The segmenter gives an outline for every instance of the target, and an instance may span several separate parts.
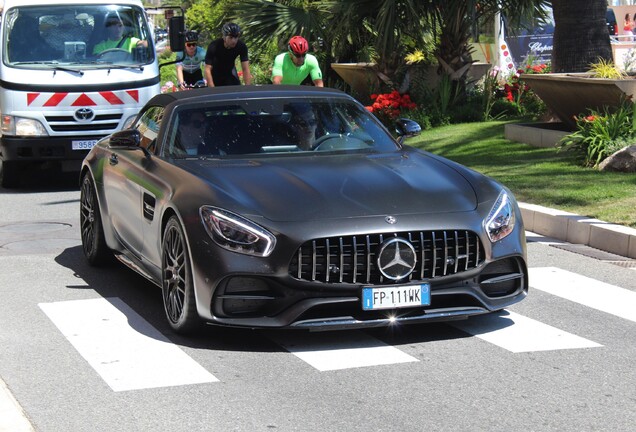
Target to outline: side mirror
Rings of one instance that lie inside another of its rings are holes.
[[[125,129],[112,134],[109,141],[109,147],[122,147],[135,148],[140,146],[141,142],[141,136],[140,132],[136,129]]]
[[[168,24],[169,39],[170,45],[170,50],[173,52],[184,51],[185,41],[185,27],[184,18],[181,14],[181,16],[174,16],[169,19]]]
[[[401,137],[410,137],[419,135],[421,132],[421,126],[416,122],[412,120],[404,118],[400,118],[395,121],[396,129],[396,133]]]

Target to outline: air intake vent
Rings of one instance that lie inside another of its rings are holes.
[[[417,265],[407,280],[414,281],[452,275],[475,268],[484,261],[484,251],[477,235],[470,231],[449,230],[445,231],[424,231],[361,235],[317,239],[304,243],[297,251],[290,265],[289,274],[296,279],[308,281],[318,281],[326,283],[377,284],[393,283],[381,275],[377,265],[377,254],[383,242],[394,237],[399,237],[408,241],[413,245],[417,256]],[[396,282],[404,283],[405,279]]]

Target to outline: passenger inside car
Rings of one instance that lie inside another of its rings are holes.
[[[199,148],[204,144],[206,125],[206,120],[205,113],[200,111],[190,111],[182,113],[180,117],[178,138],[179,144],[177,147],[181,149],[189,156],[197,156],[199,152]]]

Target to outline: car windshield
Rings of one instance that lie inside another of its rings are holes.
[[[48,69],[74,68],[76,69],[122,67],[136,67],[154,62],[155,52],[144,12],[141,8],[131,6],[113,5],[75,5],[67,3],[63,5],[29,6],[11,8],[5,12],[4,23],[5,29],[2,43],[5,47],[3,60],[5,64],[16,67]]]
[[[344,99],[313,98],[293,100],[287,99],[253,99],[212,105],[184,106],[175,113],[175,121],[166,144],[165,155],[173,157],[217,157],[224,158],[245,155],[266,157],[272,154],[297,154],[301,152],[325,152],[358,151],[374,152],[395,150],[399,147],[396,142],[370,113],[357,103]]]

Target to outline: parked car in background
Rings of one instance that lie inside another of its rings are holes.
[[[168,38],[168,31],[165,29],[161,28],[157,28],[155,31],[155,40],[156,42],[161,41]]]
[[[326,329],[372,327],[461,318],[500,310],[524,299],[528,289],[525,234],[520,212],[512,193],[496,181],[449,160],[405,145],[402,139],[420,132],[418,124],[402,118],[395,124],[401,137],[397,142],[381,123],[351,96],[333,89],[298,86],[230,86],[161,94],[148,101],[131,127],[101,140],[85,158],[81,174],[81,235],[84,255],[93,266],[107,261],[112,255],[162,288],[166,318],[175,332],[188,332],[203,322],[227,326]]]

